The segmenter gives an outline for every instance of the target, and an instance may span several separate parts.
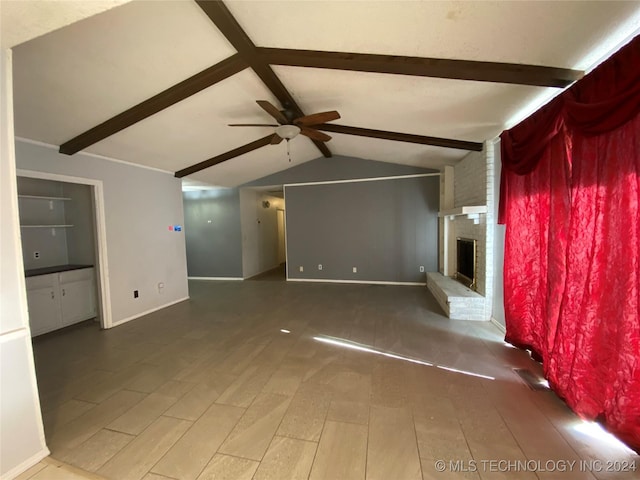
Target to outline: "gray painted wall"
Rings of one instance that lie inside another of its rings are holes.
[[[242,241],[240,215],[240,205],[239,190],[235,188],[215,188],[217,189],[183,192],[183,198],[185,217],[185,233],[188,275],[192,277],[243,277],[242,254]]]
[[[66,230],[67,237],[68,259],[70,264],[95,265],[95,254],[96,250],[95,241],[94,209],[91,186],[78,184],[63,183],[63,195],[72,199],[71,201],[65,202],[65,218],[66,222],[75,226]]]
[[[67,228],[22,228],[23,261],[26,269],[30,269],[69,264],[80,264],[95,265],[95,241],[94,210],[91,186],[23,177],[17,177],[18,194],[72,198],[68,201],[54,201],[26,198],[19,198],[21,224],[69,224],[74,226]],[[37,250],[41,256],[36,260],[33,254]]]
[[[435,271],[437,267],[437,240],[439,193],[439,176],[371,181],[285,187],[288,262],[287,266],[289,278],[403,282],[425,282],[425,275],[418,270],[423,265],[426,271]],[[299,266],[304,266],[304,272],[299,272]],[[317,269],[319,264],[323,266],[322,270]],[[357,273],[351,271],[355,265]]]
[[[185,212],[185,233],[187,248],[187,260],[189,277],[251,277],[275,267],[279,264],[277,253],[277,213],[274,206],[279,200],[268,196],[265,191],[257,191],[246,187],[257,186],[280,186],[284,184],[409,175],[430,173],[434,170],[349,157],[320,158],[252,182],[239,189],[220,188],[207,191],[185,192],[183,196]],[[415,220],[407,220],[406,224],[398,225],[394,224],[394,228],[402,228],[402,234],[394,236],[381,244],[380,248],[386,248],[391,244],[398,249],[397,258],[384,260],[388,266],[365,269],[364,264],[371,261],[360,260],[359,274],[353,275],[349,264],[349,276],[338,277],[330,271],[317,272],[317,262],[313,276],[307,267],[303,278],[328,278],[393,281],[424,281],[424,276],[416,268],[423,264],[427,270],[435,268],[433,257],[437,252],[436,224],[428,224],[429,231],[417,227]],[[401,205],[403,201],[420,205],[429,204],[429,215],[437,215],[438,178],[434,176],[429,185],[435,196],[411,190],[402,194],[394,191]],[[373,196],[390,194],[383,187],[373,187]],[[264,210],[261,205],[264,199],[270,199],[272,206]],[[405,222],[406,213],[392,221]],[[287,215],[287,228],[295,221]],[[355,211],[356,220],[365,214],[360,211]],[[412,265],[397,269],[398,262]],[[427,208],[410,206],[406,212],[413,212],[417,208]],[[419,264],[413,265],[419,255],[422,260]],[[385,201],[381,209],[385,211],[389,207]]]
[[[369,160],[359,158],[340,156],[336,156],[329,158],[319,158],[274,174],[262,178],[246,184],[245,186],[272,186],[296,183],[344,180],[396,176],[429,173],[437,173],[436,170]]]
[[[181,182],[169,172],[162,172],[79,153],[71,156],[59,154],[55,148],[15,141],[17,169],[28,170],[101,181],[103,188],[108,275],[112,320],[116,323],[128,320],[154,309],[188,298],[184,233],[168,231],[168,225],[182,225],[184,221],[181,188]],[[139,290],[139,297],[134,299],[133,290]],[[158,289],[158,283],[164,283],[164,288]]]
[[[30,269],[69,264],[67,241],[67,228],[21,228],[21,235],[23,254],[24,269]],[[36,225],[65,224],[65,210],[68,201],[54,201],[26,198],[19,198],[20,225]],[[18,194],[25,195],[63,197],[62,183],[38,179],[18,177],[17,182]],[[36,251],[41,255],[35,260],[34,255]]]

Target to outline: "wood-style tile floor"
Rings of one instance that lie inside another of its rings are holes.
[[[552,392],[529,389],[512,368],[541,369],[525,353],[504,345],[500,332],[491,323],[452,321],[444,317],[425,287],[409,287],[290,283],[273,281],[209,282],[190,282],[190,300],[105,332],[90,323],[36,339],[34,347],[47,441],[53,458],[96,476],[114,480],[329,479],[411,480],[416,479],[581,479],[638,478],[638,473],[595,472],[600,462],[619,460],[639,463],[636,455],[575,430],[581,423]],[[31,478],[47,480],[41,468]]]

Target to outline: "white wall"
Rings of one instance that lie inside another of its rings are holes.
[[[242,239],[243,278],[249,278],[279,266],[278,255],[278,244],[277,205],[282,205],[282,199],[265,195],[258,191],[248,188],[241,188],[240,193],[240,204]],[[262,205],[262,201],[270,201],[270,207],[265,209]]]
[[[494,209],[493,236],[494,267],[493,272],[493,278],[494,282],[493,289],[493,294],[492,317],[500,325],[505,326],[504,301],[504,287],[503,272],[504,256],[505,234],[505,226],[497,224],[499,201],[500,182],[501,170],[500,145],[498,138],[494,146],[494,155],[495,159],[494,164]]]
[[[282,264],[286,262],[286,243],[285,236],[286,238],[285,221],[285,211],[279,207],[276,212],[277,216],[277,224],[278,244],[278,248],[277,259],[279,264]]]
[[[0,478],[10,478],[26,469],[48,455],[44,437],[28,323],[27,308],[18,216],[16,178],[13,141],[13,121],[11,51],[2,49],[0,53],[0,226],[0,342]]]
[[[110,307],[113,325],[129,320],[184,299],[188,298],[187,275],[184,232],[169,231],[169,225],[183,225],[181,182],[171,174],[83,154],[69,156],[60,154],[54,148],[21,141],[16,143],[16,160],[18,169],[101,181],[103,186],[108,267],[107,276],[111,300]],[[139,298],[134,299],[133,290],[139,290]],[[163,290],[158,288],[159,283],[165,284]]]

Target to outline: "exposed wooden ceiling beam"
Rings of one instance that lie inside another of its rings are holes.
[[[196,2],[205,13],[255,72],[258,76],[279,101],[283,108],[291,110],[299,117],[305,115],[286,88],[275,74],[267,62],[257,54],[257,48],[227,8],[222,1],[196,0]],[[318,147],[325,157],[332,157],[331,152],[323,142],[313,140],[314,144]]]
[[[482,151],[483,147],[483,143],[457,140],[444,138],[424,136],[379,130],[369,129],[335,124],[323,124],[314,126],[315,129],[331,132],[352,135],[396,141],[428,145],[441,147],[475,151]]]
[[[129,109],[77,136],[61,145],[59,149],[60,153],[71,155],[112,135],[132,125],[221,81],[245,69],[249,66],[239,54],[234,55],[198,73]]]
[[[564,88],[585,75],[582,71],[560,68],[518,64],[416,57],[304,50],[257,47],[257,53],[265,64],[306,67],[419,76],[515,84]]]
[[[234,149],[206,160],[180,170],[175,173],[175,177],[181,178],[218,164],[270,144],[272,138],[274,134],[269,135],[264,137],[243,146]]]

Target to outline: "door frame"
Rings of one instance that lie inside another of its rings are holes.
[[[16,169],[17,176],[85,185],[92,187],[95,234],[95,243],[94,248],[96,255],[96,278],[98,297],[98,312],[101,328],[108,329],[113,326],[112,319],[110,290],[109,283],[107,248],[103,182],[99,180],[30,170]]]
[[[277,207],[276,212],[277,218],[278,240],[278,250],[280,254],[280,245],[282,245],[282,254],[284,258],[284,262],[280,262],[286,264],[287,259],[286,242],[286,230],[285,209]],[[282,232],[280,232],[280,217],[282,220]],[[282,235],[282,238],[279,236]]]

